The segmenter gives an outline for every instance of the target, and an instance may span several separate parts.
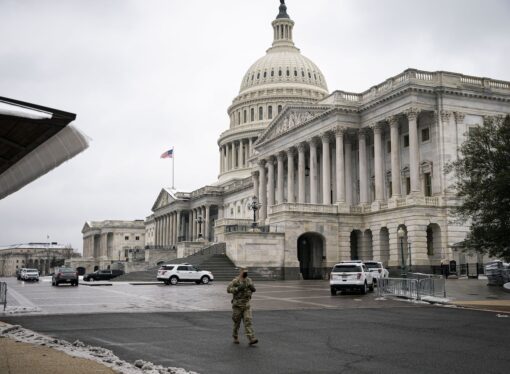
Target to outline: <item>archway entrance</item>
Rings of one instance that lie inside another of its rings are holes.
[[[300,265],[300,271],[304,279],[323,279],[323,271],[322,266],[324,246],[324,239],[320,234],[314,233],[305,233],[298,238],[298,258]]]

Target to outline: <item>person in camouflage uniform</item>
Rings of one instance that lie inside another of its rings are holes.
[[[233,294],[232,305],[233,335],[234,343],[239,345],[238,332],[240,327],[241,321],[243,321],[247,338],[248,337],[250,346],[259,342],[255,337],[252,325],[252,314],[250,304],[252,293],[256,291],[252,281],[248,276],[247,269],[242,268],[238,277],[234,278],[228,286],[227,288],[227,292]]]

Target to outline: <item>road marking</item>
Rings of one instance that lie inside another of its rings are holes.
[[[8,290],[8,295],[10,296],[17,301],[20,305],[20,306],[24,306],[37,307],[37,306],[24,296],[22,295],[16,291],[11,287]]]
[[[337,308],[334,306],[325,304],[321,304],[312,302],[308,302],[290,299],[286,299],[274,297],[259,295],[256,296],[259,298],[261,297],[263,300],[276,300],[282,302],[286,302],[302,304],[306,304],[318,306],[326,308]]]

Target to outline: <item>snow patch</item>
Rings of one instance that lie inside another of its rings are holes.
[[[125,361],[121,360],[110,350],[100,347],[87,345],[81,341],[77,340],[73,343],[60,339],[53,338],[24,328],[18,325],[7,325],[0,329],[0,336],[8,337],[21,342],[39,345],[49,347],[63,352],[71,356],[95,361],[113,369],[122,374],[199,374],[192,371],[188,371],[182,368],[170,367],[165,367],[142,360],[136,360],[134,365]]]
[[[27,313],[40,312],[41,308],[37,307],[19,306],[7,306],[5,310],[5,311],[0,310],[0,315],[5,315],[18,314]]]
[[[431,303],[444,304],[448,304],[450,301],[450,299],[437,297],[431,296],[425,296],[421,298],[424,301]]]
[[[499,318],[508,318],[508,315],[506,314],[497,314],[496,316]]]

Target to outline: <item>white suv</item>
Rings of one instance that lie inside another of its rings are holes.
[[[374,261],[364,261],[364,263],[367,267],[372,275],[374,279],[374,283],[377,284],[378,280],[382,278],[388,278],[389,276],[389,270],[385,269],[382,262]]]
[[[332,270],[330,276],[330,283],[331,295],[336,295],[337,291],[350,290],[355,289],[361,291],[362,294],[366,294],[368,289],[373,292],[374,288],[374,281],[372,275],[364,263],[358,262],[342,262],[335,265]]]
[[[37,269],[33,269],[25,268],[21,270],[20,275],[20,279],[26,281],[31,280],[39,282],[39,272]]]
[[[157,281],[163,281],[167,285],[175,285],[179,282],[194,282],[198,284],[202,283],[207,285],[209,282],[214,280],[213,274],[208,271],[203,271],[190,264],[184,263],[186,264],[166,264],[161,266],[158,271],[157,276]]]

